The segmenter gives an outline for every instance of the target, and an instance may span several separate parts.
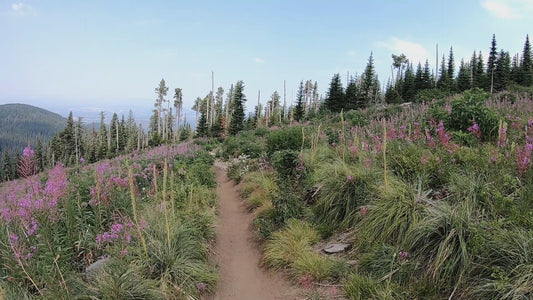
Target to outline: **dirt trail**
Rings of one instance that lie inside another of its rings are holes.
[[[219,185],[217,192],[219,199],[219,210],[217,230],[216,261],[219,267],[219,287],[217,293],[210,299],[217,300],[253,300],[298,299],[299,290],[288,282],[279,274],[274,273],[260,267],[261,254],[255,241],[251,229],[252,215],[247,211],[235,185],[226,175],[224,167],[219,164],[215,164],[217,181]]]

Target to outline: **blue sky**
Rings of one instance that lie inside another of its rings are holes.
[[[205,96],[211,88],[211,70],[215,75],[215,88],[221,86],[226,90],[239,79],[244,81],[248,110],[253,109],[260,89],[263,104],[274,91],[283,92],[283,80],[287,81],[287,99],[291,102],[301,79],[318,81],[320,93],[325,93],[333,73],[362,73],[372,50],[381,83],[385,83],[390,76],[391,54],[405,53],[414,63],[427,59],[435,66],[435,44],[439,44],[440,56],[453,46],[457,64],[462,57],[468,60],[474,50],[488,52],[492,35],[496,33],[497,45],[513,54],[522,51],[525,37],[533,27],[533,0],[417,1],[280,1],[110,1],[0,0],[0,103],[22,102],[58,111],[72,110],[76,111],[110,109],[124,112],[134,107],[134,112],[151,109],[155,98],[154,88],[163,77],[172,91],[177,87],[183,88],[185,107],[191,107],[195,98]]]

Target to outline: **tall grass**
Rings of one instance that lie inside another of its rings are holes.
[[[333,225],[339,225],[345,227],[353,225],[359,216],[359,208],[369,202],[375,195],[379,183],[378,174],[360,165],[350,165],[338,159],[330,163],[323,163],[316,172],[316,180],[320,189],[319,200],[314,208],[317,219],[321,222]]]
[[[415,189],[398,179],[391,177],[389,188],[382,187],[376,195],[376,199],[370,207],[367,216],[363,218],[361,222],[357,224],[357,229],[359,238],[358,242],[363,248],[376,243],[388,243],[401,246],[405,241],[408,231],[425,217],[426,213],[426,208],[429,202],[428,193],[421,190],[421,184]]]
[[[409,251],[419,257],[425,264],[425,268],[428,274],[435,282],[447,284],[455,286],[460,283],[470,266],[472,259],[468,244],[470,240],[472,228],[476,223],[476,216],[473,210],[473,203],[466,201],[454,207],[444,202],[428,207],[426,217],[415,225],[407,234],[406,244],[409,248]]]
[[[288,224],[286,228],[280,231],[273,233],[271,237],[265,245],[265,248],[263,260],[269,267],[278,270],[282,269],[290,265],[299,257],[301,253],[310,251],[311,245],[317,242],[320,238],[318,232],[307,223],[303,221],[293,219],[288,221]]]

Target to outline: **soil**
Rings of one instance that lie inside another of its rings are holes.
[[[219,199],[219,207],[217,225],[216,261],[219,268],[219,284],[217,292],[208,299],[215,300],[249,300],[302,299],[302,290],[292,284],[279,273],[275,273],[261,267],[261,254],[260,247],[253,234],[251,224],[253,216],[247,209],[238,191],[238,187],[226,175],[224,165],[215,163],[217,181],[219,185],[217,191]]]

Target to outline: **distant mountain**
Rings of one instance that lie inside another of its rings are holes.
[[[22,149],[30,143],[35,150],[38,139],[45,146],[51,138],[65,127],[67,119],[60,115],[34,106],[23,104],[5,104],[0,106],[0,154],[5,148],[12,154],[22,152]]]

